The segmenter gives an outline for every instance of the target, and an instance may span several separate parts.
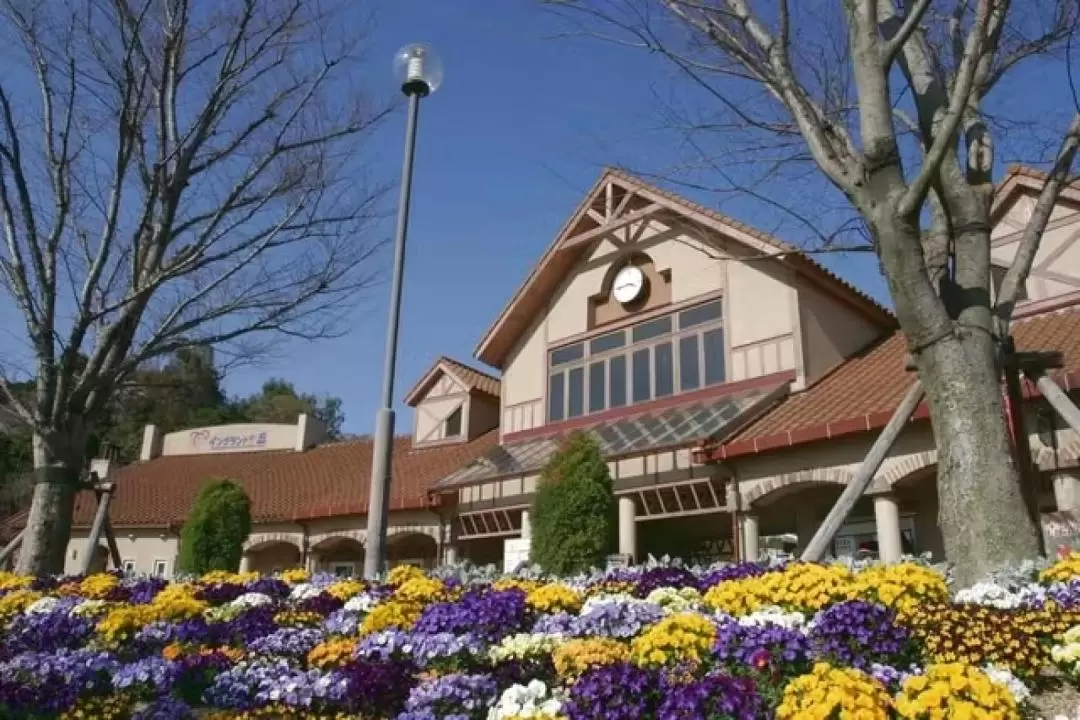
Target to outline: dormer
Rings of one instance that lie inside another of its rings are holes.
[[[500,379],[446,357],[441,357],[410,391],[404,401],[414,409],[413,447],[418,447],[467,442],[497,427],[499,418]]]

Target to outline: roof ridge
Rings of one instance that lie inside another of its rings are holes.
[[[494,381],[501,384],[501,378],[497,376],[476,367],[470,364],[456,359],[447,355],[440,355],[440,361],[444,361],[449,363],[474,372]]]

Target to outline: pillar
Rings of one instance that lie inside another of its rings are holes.
[[[758,560],[760,556],[760,552],[759,541],[760,537],[758,516],[753,514],[742,515],[741,524],[742,560],[748,562],[754,562]]]
[[[521,511],[521,531],[520,538],[523,540],[531,540],[531,522],[530,511],[526,509]]]
[[[633,498],[629,496],[619,496],[618,501],[618,522],[619,554],[628,556],[632,561],[636,561],[637,555],[637,546],[636,510]]]
[[[1058,511],[1075,510],[1080,510],[1080,472],[1074,470],[1067,472],[1057,472],[1052,477],[1055,501]]]
[[[241,558],[239,569],[239,573],[246,573],[250,572],[251,562],[251,557],[246,553],[244,553]]]
[[[899,507],[896,497],[891,494],[887,493],[873,496],[873,500],[879,555],[880,559],[886,563],[894,563],[899,561],[902,555],[902,547],[899,512]]]
[[[456,546],[452,545],[446,545],[444,549],[444,565],[456,565],[458,562],[458,551]]]

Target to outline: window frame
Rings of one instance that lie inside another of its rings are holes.
[[[168,559],[154,559],[153,566],[152,576],[155,577],[167,578],[169,575]],[[159,573],[159,567],[161,568]]]
[[[460,438],[463,434],[463,412],[464,404],[453,410],[445,419],[443,425],[443,435],[445,439]],[[455,432],[451,432],[451,420],[456,417],[457,428]]]
[[[135,575],[137,568],[137,564],[136,559],[130,558],[123,558],[121,564],[121,569],[125,575]]]
[[[617,329],[607,328],[585,337],[547,349],[544,410],[547,423],[551,424],[575,420],[613,410],[624,410],[653,401],[671,398],[728,383],[728,364],[724,296],[714,296],[670,311],[666,314],[645,318]],[[722,339],[722,381],[706,383],[707,363],[705,333],[719,329]],[[697,338],[696,347],[698,382],[696,388],[682,390],[682,340],[692,336]],[[633,355],[643,350],[648,350],[649,399],[634,401]],[[656,357],[658,346],[671,345],[670,379],[671,393],[657,397]],[[621,405],[612,406],[612,358],[625,357],[623,371],[625,387],[622,394],[624,401]],[[583,371],[581,414],[570,415],[570,372],[579,368]],[[603,363],[604,391],[603,408],[591,410],[592,366]],[[633,341],[633,329],[655,323],[668,319],[672,327],[669,332],[649,337],[637,343]],[[680,326],[684,314],[715,304],[720,308],[717,316],[685,327]],[[593,342],[606,339],[620,333],[624,337],[620,344],[592,352]],[[557,418],[553,416],[553,379],[558,375],[562,379],[558,383],[561,396],[559,407],[561,412]],[[578,359],[552,363],[553,357],[559,352],[563,356],[579,354],[577,350],[567,350],[581,347]]]

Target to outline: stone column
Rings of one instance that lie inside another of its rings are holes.
[[[758,560],[760,556],[759,537],[759,519],[757,515],[751,514],[744,514],[741,519],[742,559],[747,562],[753,562]]]
[[[633,498],[629,496],[619,496],[618,501],[618,523],[619,553],[630,557],[633,562],[637,560],[637,543],[636,510]]]
[[[873,496],[873,500],[879,555],[880,559],[886,563],[894,563],[900,560],[902,553],[902,546],[899,516],[899,507],[896,497],[891,494],[887,493]]]
[[[445,565],[456,565],[458,562],[458,551],[456,546],[452,545],[447,545],[444,549],[444,559],[443,561]]]
[[[1056,506],[1059,511],[1074,510],[1080,510],[1080,471],[1073,470],[1054,473],[1052,477]]]
[[[246,552],[242,556],[239,567],[239,573],[246,573],[250,572],[251,562],[251,557]]]
[[[523,540],[531,540],[531,519],[529,510],[522,510],[521,515],[521,531],[520,538]]]

